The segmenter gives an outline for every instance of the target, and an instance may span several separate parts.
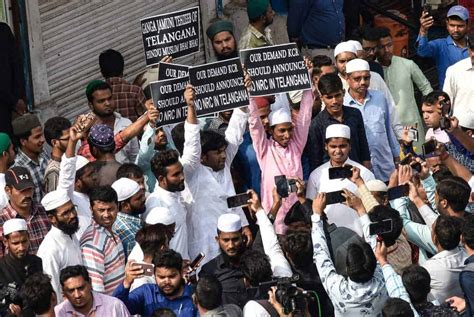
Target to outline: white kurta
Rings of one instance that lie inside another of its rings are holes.
[[[167,208],[174,217],[175,223],[175,230],[173,238],[169,241],[169,247],[179,253],[180,253],[183,259],[190,259],[188,249],[188,232],[186,220],[187,210],[181,192],[169,192],[159,186],[155,186],[154,192],[146,199],[146,212],[142,215],[144,220],[153,207],[162,207]]]
[[[226,198],[236,194],[230,170],[231,164],[243,139],[243,135],[245,132],[248,118],[248,114],[239,109],[235,108],[225,133],[225,137],[228,143],[226,150],[226,161],[225,166],[222,170],[215,172],[210,168],[199,163],[197,168],[192,170],[188,170],[185,176],[195,203],[189,206],[187,219],[188,227],[188,240],[189,254],[192,260],[202,251],[205,255],[205,259],[201,262],[201,266],[211,260],[219,254],[219,246],[215,239],[217,232],[217,223],[219,216],[225,213],[235,213],[241,217],[242,226],[247,226],[248,222],[242,208],[235,208],[229,209],[227,206]],[[201,147],[199,143],[199,154]]]
[[[134,136],[123,148],[123,149],[116,153],[115,156],[116,160],[121,164],[128,163],[134,163],[139,151],[139,147],[138,138]],[[118,112],[114,112],[115,117],[114,128],[114,134],[118,134],[118,133],[133,123],[127,118],[122,117]]]
[[[52,226],[50,230],[45,237],[40,246],[36,255],[41,258],[44,272],[51,277],[51,283],[56,294],[58,303],[62,302],[62,292],[59,278],[61,270],[69,266],[78,265],[82,265],[81,251],[79,242],[75,235],[71,236],[67,235],[56,227]]]
[[[330,160],[313,171],[310,175],[307,186],[306,197],[309,199],[314,199],[318,193],[322,192],[327,193],[346,189],[353,193],[357,193],[357,186],[348,179],[329,179],[329,168],[331,168]],[[340,203],[336,204],[328,205],[325,210],[329,223],[334,223],[338,226],[346,227],[354,231],[362,237],[363,233],[357,212],[343,204]],[[372,172],[357,162],[348,159],[345,163],[359,168],[362,179],[366,182],[375,178]]]
[[[79,221],[79,229],[75,235],[79,241],[83,233],[91,223],[91,219],[92,215],[90,208],[90,204],[89,197],[85,194],[74,191],[74,187],[76,171],[76,162],[77,158],[76,156],[68,158],[64,154],[61,160],[59,176],[57,189],[61,189],[66,191],[71,200],[76,207],[78,217]]]

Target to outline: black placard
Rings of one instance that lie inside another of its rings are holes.
[[[175,78],[188,77],[188,71],[189,67],[184,65],[174,64],[170,63],[166,63],[160,62],[159,64],[159,68],[158,81],[162,80],[171,79]]]
[[[206,64],[189,68],[189,76],[190,82],[194,87],[196,94],[195,106],[197,115],[199,116],[223,111],[248,105],[249,101],[249,97],[244,84],[244,75],[242,66],[238,57],[233,59]]]
[[[200,43],[200,22],[199,7],[192,8],[146,18],[141,20],[141,24],[142,38],[144,47],[146,66],[156,64],[165,56],[180,57],[188,55],[199,51]]]
[[[177,78],[158,81],[150,83],[152,97],[156,108],[160,111],[156,126],[162,126],[181,122],[185,121],[187,114],[187,106],[184,97],[185,88],[188,81],[188,77],[183,77],[181,78]]]
[[[252,87],[251,96],[263,96],[298,90],[311,89],[311,80],[303,58],[300,54],[295,43],[281,45],[267,46],[259,48],[242,50],[240,52],[241,59],[252,79]]]

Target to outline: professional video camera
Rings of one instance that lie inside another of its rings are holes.
[[[15,304],[21,307],[22,305],[22,301],[20,296],[19,295],[19,287],[14,282],[4,286],[4,285],[0,283],[0,316],[9,316],[8,311],[10,303],[11,304]]]
[[[286,277],[274,278],[270,281],[261,283],[259,285],[259,290],[261,294],[266,294],[271,287],[276,286],[276,299],[282,306],[285,314],[293,313],[294,317],[304,316],[307,309],[307,304],[306,299],[312,299],[311,295],[307,292],[300,289],[293,285],[295,283],[299,280],[299,275],[295,275],[291,277]]]

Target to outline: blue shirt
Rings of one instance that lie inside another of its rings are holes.
[[[256,153],[252,143],[252,140],[249,132],[246,132],[243,136],[243,141],[240,145],[237,153],[233,162],[233,165],[236,171],[239,171],[240,176],[241,176],[245,186],[244,190],[252,189],[256,191],[258,195],[260,195],[261,177],[261,172],[260,167],[258,163]]]
[[[152,315],[154,311],[160,308],[169,308],[175,313],[177,317],[191,317],[198,316],[198,311],[193,303],[192,296],[193,290],[190,285],[185,285],[184,291],[183,295],[175,299],[170,300],[163,295],[157,284],[145,284],[130,292],[130,289],[125,289],[122,282],[116,289],[113,294],[113,296],[121,300],[126,306],[132,315],[138,314],[147,317]]]
[[[457,46],[454,42],[451,36],[445,38],[428,41],[427,36],[418,36],[417,41],[417,55],[424,57],[430,57],[434,59],[437,67],[439,83],[439,87],[443,87],[447,68],[463,59],[469,57],[469,55],[467,47],[462,48]]]
[[[304,45],[309,45],[325,47],[328,46],[334,46],[344,40],[345,24],[343,9],[344,0],[290,0],[289,5],[287,24],[288,34],[290,38],[299,38]]]
[[[376,178],[385,182],[389,180],[391,174],[395,168],[393,158],[400,155],[400,147],[394,132],[391,126],[391,122],[389,112],[389,103],[382,92],[368,89],[364,104],[360,104],[349,94],[349,90],[345,92],[344,104],[350,107],[357,108],[361,111],[363,119],[371,156],[371,162],[374,174]]]
[[[459,278],[460,284],[464,294],[466,302],[466,309],[468,313],[466,316],[473,316],[474,312],[474,271],[467,269],[465,269],[460,273]],[[474,255],[472,255],[466,259],[465,263],[468,267],[470,263],[474,263]]]

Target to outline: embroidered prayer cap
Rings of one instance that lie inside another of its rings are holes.
[[[353,59],[346,64],[346,73],[349,74],[358,71],[370,71],[370,68],[368,62],[362,59]]]
[[[175,221],[175,220],[168,208],[162,207],[153,207],[146,215],[144,220],[146,224],[151,225],[157,224],[170,225],[176,222]]]
[[[271,126],[283,123],[292,123],[290,108],[288,99],[285,93],[276,95],[275,101],[271,107],[272,109],[268,117]]]
[[[240,231],[242,228],[240,216],[236,214],[231,213],[228,213],[221,215],[218,219],[217,227],[220,232],[225,232],[227,233]]]
[[[95,146],[96,146],[100,148],[107,148],[112,146],[115,145],[114,134],[114,132],[112,128],[107,125],[103,124],[98,124],[91,127],[88,137],[88,140]]]
[[[352,44],[356,52],[358,51],[362,51],[363,50],[362,46],[360,42],[355,40],[350,40],[346,42],[350,44]]]
[[[366,186],[370,192],[387,192],[388,190],[388,188],[386,184],[380,180],[376,179],[372,180],[370,180],[366,182]]]
[[[14,232],[25,231],[27,231],[27,224],[25,220],[23,219],[18,218],[14,218],[14,219],[7,220],[3,225],[3,235],[6,236]]]
[[[119,203],[128,199],[134,195],[139,192],[140,188],[139,184],[135,181],[131,179],[123,177],[114,182],[111,186],[117,193]]]
[[[350,140],[350,129],[347,125],[341,124],[331,124],[333,125],[329,125],[326,129],[326,135],[325,133],[326,140],[332,138],[345,138]]]
[[[71,200],[66,191],[64,190],[58,189],[60,190],[55,190],[48,193],[43,197],[41,201],[41,205],[45,208],[46,211],[51,211],[65,204]]]
[[[334,57],[336,57],[341,53],[346,52],[350,52],[356,54],[357,52],[353,44],[352,44],[348,42],[341,42],[335,47],[334,52]]]

